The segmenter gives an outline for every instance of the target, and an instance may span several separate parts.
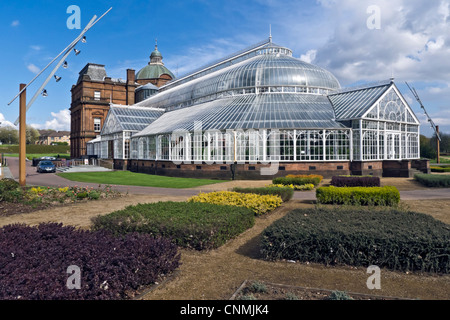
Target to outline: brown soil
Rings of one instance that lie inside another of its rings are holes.
[[[260,234],[265,228],[295,208],[310,208],[314,206],[313,201],[290,200],[268,215],[256,219],[255,226],[216,250],[201,252],[181,249],[181,265],[177,273],[165,282],[141,297],[145,300],[213,300],[230,299],[245,280],[255,280],[267,283],[350,292],[371,295],[417,299],[437,299],[446,300],[450,299],[450,275],[439,275],[395,272],[381,269],[381,290],[369,290],[365,284],[370,275],[366,273],[366,269],[347,266],[332,266],[284,261],[272,262],[261,259],[259,252]],[[66,206],[46,209],[35,212],[4,216],[0,216],[0,226],[19,222],[34,225],[43,222],[58,222],[86,229],[90,227],[92,217],[101,214],[106,214],[133,204],[163,201],[185,201],[187,196],[165,196],[154,194],[147,195],[128,195],[121,198],[102,200],[71,204]],[[450,224],[450,199],[442,200],[403,201],[403,203],[415,211],[423,212]],[[411,179],[383,179],[383,184],[395,185],[401,190],[420,189]],[[205,191],[216,190],[226,190],[234,185],[253,185],[248,182],[228,182],[201,189]],[[256,185],[264,185],[265,182],[256,182]],[[305,294],[307,299],[313,299]],[[272,299],[278,299],[275,295]]]

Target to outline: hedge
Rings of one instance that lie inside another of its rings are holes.
[[[315,186],[319,185],[322,179],[320,177],[316,176],[305,176],[303,177],[282,177],[274,178],[272,181],[273,184],[291,185],[299,185],[312,184]]]
[[[446,167],[432,166],[430,168],[431,172],[437,172],[441,173],[446,172],[450,172],[450,166]]]
[[[355,207],[335,208],[317,207],[312,209],[299,209],[292,211],[263,231],[261,243],[261,251],[265,259],[270,260],[284,259],[305,262],[312,262],[330,265],[340,265],[363,266],[375,265],[393,270],[441,273],[450,273],[450,226],[427,215],[421,213],[400,211],[387,207],[372,209],[365,207]]]
[[[290,174],[285,176],[287,177],[285,178],[315,178],[319,179],[319,183],[323,180],[323,176],[319,175],[312,174],[310,175],[296,175]]]
[[[107,230],[117,235],[121,235],[136,232],[167,238],[177,245],[182,247],[203,250],[216,248],[254,225],[254,214],[248,208],[205,203],[185,202],[157,202],[159,203],[140,204],[133,206],[129,206],[124,209],[106,215],[93,218],[93,230]]]
[[[379,205],[390,206],[397,205],[400,200],[400,194],[397,188],[392,186],[378,187],[337,187],[331,186],[329,187],[321,187],[316,190],[316,198],[318,203],[323,204],[333,204],[356,205]]]
[[[414,177],[418,182],[428,187],[440,187],[449,188],[450,186],[450,175],[443,175],[423,174],[415,174]]]
[[[246,188],[236,187],[232,189],[233,192],[244,193],[251,193],[261,195],[275,195],[279,196],[282,200],[284,202],[288,201],[293,198],[294,191],[292,188],[288,187],[282,187],[268,186],[270,187],[250,188]]]
[[[151,285],[160,280],[162,276],[173,272],[179,265],[180,256],[177,247],[168,240],[152,237],[148,235],[130,234],[124,237],[114,237],[105,231],[96,231],[78,230],[72,227],[54,223],[44,223],[34,227],[19,224],[4,226],[0,230],[0,300],[113,300],[130,298],[143,286]],[[67,283],[73,284],[73,281],[69,281],[73,271],[68,272],[68,266],[78,266],[80,276],[79,289],[69,289]]]
[[[375,177],[369,176],[371,177],[363,176],[365,177],[355,176],[333,176],[331,180],[331,185],[337,187],[380,187],[380,179],[379,177]]]

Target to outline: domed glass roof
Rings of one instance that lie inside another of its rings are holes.
[[[231,95],[270,92],[276,92],[313,94],[328,93],[341,89],[337,79],[328,71],[320,67],[305,62],[290,55],[290,51],[282,51],[286,48],[271,46],[272,51],[256,54],[254,56],[234,64],[232,62],[218,70],[202,76],[190,75],[186,77],[188,81],[183,78],[171,82],[160,88],[160,93],[141,103],[146,105],[170,110],[192,105],[199,102],[204,102]]]

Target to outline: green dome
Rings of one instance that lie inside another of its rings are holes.
[[[150,64],[140,70],[136,75],[136,79],[138,80],[143,79],[153,79],[160,78],[161,75],[166,74],[171,75],[172,79],[176,79],[172,72],[163,65],[155,64]]]
[[[164,66],[162,54],[158,50],[157,45],[155,45],[155,50],[151,53],[150,57],[150,61],[148,65],[141,69],[136,75],[136,80],[149,79],[155,79],[159,78],[164,74],[168,74],[173,80],[175,77],[171,71]]]
[[[162,59],[162,57],[161,53],[157,50],[159,49],[155,49],[151,54],[150,58],[157,57],[161,57]]]

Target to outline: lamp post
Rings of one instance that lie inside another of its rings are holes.
[[[60,66],[67,67],[66,59],[74,49],[76,56],[81,52],[75,48],[76,45],[81,39],[85,44],[86,40],[84,34],[109,12],[113,8],[109,8],[101,17],[97,19],[97,15],[93,17],[88,24],[82,31],[80,35],[74,40],[37,75],[27,84],[20,84],[20,88],[19,92],[8,105],[9,105],[20,95],[20,107],[19,118],[16,120],[15,125],[19,124],[19,182],[20,186],[26,186],[26,113],[37,98],[39,94],[46,95],[48,94],[44,88],[53,76],[57,82],[62,78],[54,75]],[[29,102],[27,105],[26,101],[26,89],[34,80],[58,58],[63,54],[64,55]]]
[[[26,90],[25,88],[26,84],[20,84],[20,93],[21,91],[20,97],[19,126],[19,183],[22,187],[26,186]]]

